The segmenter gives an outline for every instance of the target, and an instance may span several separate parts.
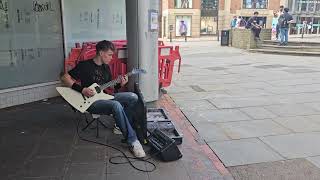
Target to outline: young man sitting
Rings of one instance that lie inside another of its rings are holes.
[[[62,77],[62,81],[68,86],[77,91],[85,96],[90,97],[94,95],[94,91],[88,87],[94,83],[101,85],[106,83],[112,80],[111,72],[110,68],[108,64],[111,60],[115,49],[114,45],[109,41],[104,40],[97,43],[96,48],[96,56],[92,59],[80,62],[75,68],[71,70]],[[99,100],[95,102],[91,105],[87,111],[91,113],[104,115],[108,115],[112,114],[115,119],[116,124],[120,129],[123,135],[130,147],[130,150],[133,152],[134,156],[141,158],[146,156],[143,148],[139,141],[133,128],[132,129],[133,121],[133,113],[132,111],[136,104],[138,99],[137,95],[131,92],[121,92],[113,95],[115,99],[109,100]],[[124,86],[128,81],[128,77],[122,77],[121,83],[117,86]],[[75,82],[80,79],[81,85]]]

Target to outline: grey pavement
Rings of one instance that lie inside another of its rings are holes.
[[[154,157],[149,160],[156,165],[156,170],[148,173],[138,171],[134,169],[128,164],[110,164],[109,159],[116,156],[121,155],[119,152],[104,146],[80,140],[76,130],[78,120],[82,120],[79,127],[84,127],[84,116],[71,110],[71,109],[62,98],[54,98],[46,101],[41,101],[0,110],[0,179],[3,180],[114,180],[161,180],[165,179],[176,180],[229,180],[233,179],[230,174],[224,173],[216,167],[218,159],[211,159],[212,150],[202,142],[197,142],[194,135],[189,131],[191,126],[186,119],[178,119],[184,116],[173,111],[168,111],[170,117],[172,117],[176,127],[183,135],[183,143],[178,146],[183,155],[181,159],[171,162],[164,162]],[[95,130],[93,126],[84,132],[80,130],[80,136],[90,140],[109,144],[124,151],[128,156],[133,157],[129,151],[126,143],[121,143],[122,136],[113,134],[112,131],[114,120],[108,116],[103,116],[101,120],[106,124],[108,128],[100,128],[100,137],[96,138]],[[132,162],[138,167],[145,170],[152,169],[151,165],[144,162]],[[166,101],[162,102],[162,97],[158,102],[165,104],[163,105],[150,105],[158,107],[166,108]],[[148,146],[143,146],[148,154],[153,154]],[[117,158],[116,157],[115,162],[123,162],[126,160]],[[208,153],[204,151],[204,146],[211,152]],[[220,162],[220,167],[224,168]]]
[[[252,54],[242,50],[229,47],[221,47],[217,41],[174,42],[170,44],[180,45],[182,57],[182,66],[180,74],[175,70],[172,85],[167,88],[168,93],[197,130],[201,137],[207,143],[233,175],[237,179],[320,179],[320,73],[320,59],[316,57],[300,57],[279,55],[257,54]],[[282,171],[276,168],[284,168]]]

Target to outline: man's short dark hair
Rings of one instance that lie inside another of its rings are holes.
[[[260,13],[256,11],[255,10],[254,15],[258,15]]]
[[[107,50],[115,51],[115,47],[113,43],[110,41],[105,40],[101,41],[96,44],[96,52],[98,55],[100,51],[109,51]]]
[[[289,12],[289,8],[284,8],[285,13],[286,12]]]

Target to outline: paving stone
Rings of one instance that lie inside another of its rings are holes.
[[[105,162],[106,160],[106,150],[104,147],[90,148],[78,147],[80,148],[75,148],[72,153],[71,160],[72,163],[82,163],[99,162]]]
[[[303,132],[320,131],[320,117],[319,115],[316,115],[312,116],[302,116],[284,117],[274,118],[273,120],[285,127],[292,130],[294,132]]]
[[[224,109],[222,110],[214,110],[196,111],[183,111],[186,116],[192,123],[209,122],[213,123],[224,122],[241,121],[246,120],[250,120],[252,119],[242,112],[236,109]]]
[[[318,132],[312,132],[310,133],[301,133],[295,134],[281,135],[265,137],[261,137],[260,139],[265,143],[284,157],[289,158],[287,159],[300,158],[320,155],[320,133]]]
[[[186,93],[174,94],[170,94],[170,95],[174,100],[178,99],[183,100],[192,100],[207,99],[221,97],[229,97],[231,96],[223,91],[219,91],[215,92],[210,91],[212,92],[197,92],[189,93],[191,92]]]
[[[283,158],[279,155],[258,139],[254,138],[250,139],[245,139],[228,141],[220,142],[215,142],[209,143],[209,145],[214,151],[218,156],[220,160],[224,163],[224,165],[228,167],[232,166],[236,166],[257,163],[275,161],[282,160]]]
[[[205,123],[198,123],[194,124],[196,129],[197,129],[198,133],[201,137],[202,138],[207,142],[218,141],[222,141],[229,140],[231,139],[223,129],[215,124],[207,122],[203,122]]]
[[[23,174],[22,172],[23,177],[43,177],[48,176],[50,177],[61,176],[59,177],[63,176],[64,172],[64,168],[66,161],[66,159],[64,158],[40,158],[38,159],[33,159],[29,162],[28,162],[23,170]]]
[[[303,105],[305,105],[312,108],[313,109],[318,110],[316,111],[320,111],[320,102],[315,102],[311,103],[307,103]]]
[[[281,105],[273,105],[263,107],[270,111],[279,116],[283,116],[281,117],[288,116],[293,116],[306,115],[310,115],[319,114],[319,112],[306,106],[307,105],[299,104],[285,104]]]
[[[286,69],[288,70],[284,70],[284,71],[295,74],[300,73],[311,73],[320,72],[320,71],[315,70],[311,69]]]
[[[248,165],[233,167],[228,168],[236,180],[278,180],[282,179],[291,180],[315,180],[319,179],[320,175],[320,169],[316,167],[309,162],[304,159],[293,159],[295,160],[290,160],[273,162],[269,162],[256,164]]]
[[[175,179],[173,180],[189,180],[190,178],[187,171],[182,163],[179,163],[180,160],[176,161],[170,162],[163,163],[165,162],[157,163],[156,164],[157,168],[154,172],[148,173],[149,175],[149,179],[152,180]],[[176,167],[174,168],[171,167]],[[164,172],[166,173],[163,173]]]
[[[288,67],[288,66],[280,64],[270,64],[266,65],[254,66],[256,68],[266,69],[281,68]]]
[[[212,109],[218,109],[212,105],[209,101],[205,100],[178,100],[174,102],[179,106],[180,109],[185,110],[198,111]]]
[[[307,160],[319,168],[320,168],[320,156],[312,156],[314,157],[310,157],[306,158]]]
[[[71,164],[68,169],[67,174],[65,177],[66,180],[86,180],[91,179],[98,180],[102,180],[106,179],[106,163],[104,162],[100,162],[102,163],[89,163],[75,164]]]
[[[274,94],[289,94],[306,93],[319,92],[320,90],[320,85],[318,84],[306,84],[308,85],[291,86],[272,87],[266,87],[265,89],[270,92]]]
[[[212,70],[213,71],[217,71],[226,70],[229,68],[221,67],[208,67],[206,69]]]
[[[225,108],[239,108],[243,107],[260,106],[271,105],[275,103],[269,100],[271,99],[269,99],[265,97],[240,97],[238,98],[223,98],[209,99],[210,103],[211,102],[218,108],[224,109]]]
[[[262,89],[229,89],[225,91],[233,97],[251,97],[262,96],[271,95],[271,93],[266,91]]]
[[[37,151],[34,156],[38,157],[42,157],[59,156],[67,156],[71,151],[71,144],[69,143],[62,143],[58,140],[56,141],[51,141],[43,142],[39,143],[39,147],[38,147]],[[54,147],[56,148],[51,148]]]
[[[217,123],[217,126],[221,128],[227,135],[233,139],[238,139],[256,137],[266,136],[271,135],[286,134],[290,133],[290,131],[271,120],[267,119],[265,120],[245,121],[237,122]]]
[[[278,116],[273,113],[269,111],[262,107],[248,107],[246,108],[240,108],[239,110],[246,113],[247,114],[254,119],[263,119],[274,118]]]

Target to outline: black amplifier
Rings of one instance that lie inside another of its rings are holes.
[[[179,159],[183,156],[182,155],[175,142],[176,141],[170,138],[161,131],[159,129],[155,129],[148,137],[149,144],[159,153],[160,158],[164,161],[174,161]]]

